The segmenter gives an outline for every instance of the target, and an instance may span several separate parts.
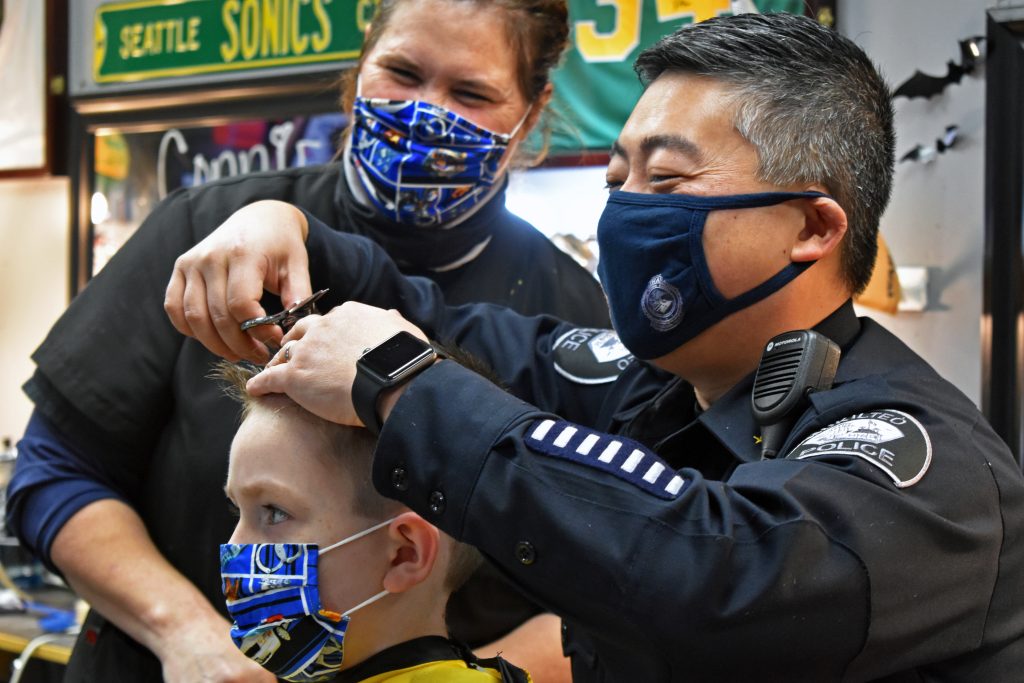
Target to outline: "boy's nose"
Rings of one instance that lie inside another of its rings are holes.
[[[243,523],[240,520],[236,525],[231,536],[227,542],[231,544],[244,544],[253,542],[251,534],[246,533]]]

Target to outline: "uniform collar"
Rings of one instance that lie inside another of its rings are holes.
[[[753,462],[761,459],[760,435],[761,428],[754,419],[751,404],[751,393],[756,373],[756,369],[715,402],[709,409],[700,413],[696,418],[742,462]],[[860,332],[861,327],[850,299],[813,328],[815,330],[837,343],[845,352]]]

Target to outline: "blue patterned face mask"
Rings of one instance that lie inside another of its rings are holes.
[[[510,134],[499,134],[479,126],[443,107],[420,101],[404,101],[355,97],[351,157],[361,184],[372,203],[382,214],[402,224],[418,227],[445,227],[488,198],[503,173],[502,162],[510,142],[528,116],[529,109]]]
[[[705,196],[670,194],[648,194],[618,191],[611,193],[598,225],[597,236],[601,256],[598,272],[608,298],[613,325],[625,347],[637,357],[648,360],[664,356],[731,314],[759,301],[782,288],[813,263],[790,263],[768,280],[732,299],[724,298],[714,285],[704,252],[702,237],[708,213],[714,210],[765,207],[800,198],[829,197],[819,192],[775,192],[739,195]]]
[[[343,613],[332,612],[321,606],[318,581],[318,558],[325,553],[387,526],[393,518],[318,551],[318,544],[221,544],[220,551],[222,585],[228,611],[233,621],[230,636],[244,654],[282,679],[294,682],[328,681],[341,669],[344,652],[344,639],[351,613],[380,599],[389,593],[385,590]]]

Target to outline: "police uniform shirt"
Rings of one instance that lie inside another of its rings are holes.
[[[163,310],[164,294],[176,257],[199,241],[241,207],[263,198],[292,202],[342,230],[359,230],[336,165],[248,175],[173,193],[147,219],[138,231],[75,299],[33,356],[38,370],[25,387],[40,414],[77,448],[86,448],[87,464],[138,510],[158,549],[222,612],[217,547],[230,537],[235,521],[228,511],[223,492],[229,446],[240,417],[238,407],[207,375],[217,359],[194,340],[182,337],[171,325]],[[576,319],[585,324],[605,324],[608,305],[595,279],[531,226],[506,211],[500,195],[472,218],[493,224],[492,241],[474,261],[444,275],[444,291],[456,300],[486,301],[511,305],[529,314],[548,312]],[[147,681],[160,679],[160,663],[142,647],[93,613],[74,652],[67,680],[114,680]],[[538,610],[486,570],[481,592],[500,595],[503,613],[489,611],[490,604],[475,593],[472,580],[452,603],[453,630],[459,638],[479,645],[501,635]],[[14,491],[9,507],[18,515],[20,497]],[[34,539],[45,556],[50,541]],[[268,296],[263,305],[270,310],[276,303]]]
[[[567,622],[566,644],[577,681],[1016,681],[1024,670],[1024,481],[1016,461],[972,403],[890,333],[871,320],[858,321],[849,302],[821,325],[822,330],[842,341],[844,350],[833,389],[814,394],[793,426],[777,460],[761,462],[750,404],[751,376],[702,413],[694,410],[692,387],[646,364],[632,361],[610,333],[475,307],[442,308],[435,287],[399,278],[373,244],[311,228],[314,279],[341,288],[365,281],[349,295],[376,305],[394,307],[436,339],[454,341],[488,361],[511,391],[505,392],[451,361],[440,362],[411,380],[384,426],[373,466],[377,489],[412,507],[457,539],[476,545],[515,582]]]

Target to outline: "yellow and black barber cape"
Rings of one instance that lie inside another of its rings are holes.
[[[340,672],[334,680],[338,683],[485,683],[496,681],[503,683],[531,683],[531,679],[527,673],[499,657],[491,659],[477,659],[467,647],[438,636],[427,636],[405,642],[386,649],[354,667]]]

